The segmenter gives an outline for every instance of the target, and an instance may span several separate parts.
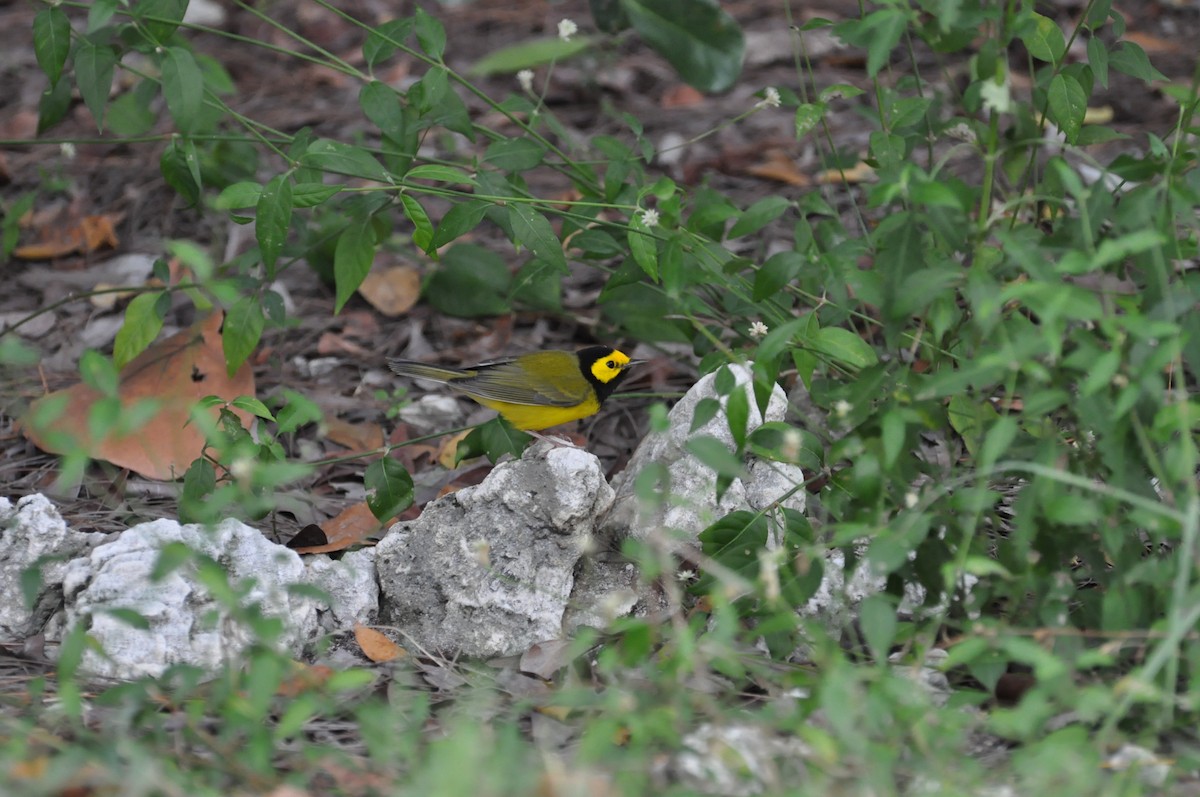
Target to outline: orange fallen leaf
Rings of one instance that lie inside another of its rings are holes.
[[[704,103],[706,97],[700,92],[688,84],[680,84],[667,90],[664,94],[660,104],[664,109],[685,108],[697,106]]]
[[[437,456],[437,462],[444,467],[448,469],[452,469],[456,466],[457,451],[458,445],[472,430],[468,429],[453,435],[446,437],[441,444]]]
[[[1176,40],[1159,37],[1152,34],[1136,31],[1127,31],[1122,39],[1138,44],[1148,55],[1180,53],[1183,49],[1183,45]]]
[[[228,376],[220,330],[224,315],[218,311],[197,324],[147,348],[121,371],[117,394],[123,415],[140,412],[144,402],[152,402],[157,409],[145,424],[133,430],[108,430],[94,435],[90,427],[91,410],[104,395],[83,382],[35,400],[21,422],[23,434],[42,450],[62,454],[83,450],[87,455],[136,472],[150,479],[167,480],[181,477],[193,460],[200,456],[206,441],[197,424],[188,422],[199,400],[212,394],[227,400],[255,394],[254,376],[249,364],[243,364],[232,378]],[[250,420],[246,414],[235,410],[244,423]],[[219,409],[207,410],[215,420]]]
[[[278,695],[286,697],[295,697],[305,692],[312,691],[321,687],[333,676],[335,670],[325,665],[309,665],[299,662],[293,662],[293,674],[281,682],[275,691]]]
[[[800,171],[793,158],[779,150],[772,150],[767,153],[766,158],[763,162],[750,166],[747,170],[750,175],[791,185],[805,187],[811,185],[811,179],[804,173]]]
[[[385,437],[382,428],[377,424],[369,422],[352,423],[336,417],[332,417],[325,420],[326,437],[333,442],[355,453],[362,453],[381,448],[385,443]]]
[[[317,353],[323,356],[336,355],[346,355],[350,357],[364,359],[372,357],[373,353],[359,344],[340,334],[332,332],[324,332],[319,338],[317,344]]]
[[[421,282],[419,272],[411,266],[396,266],[388,268],[375,269],[368,273],[359,287],[358,291],[369,303],[385,316],[394,317],[404,314],[415,305],[420,295]]]
[[[376,663],[383,663],[407,656],[407,651],[395,643],[382,633],[364,625],[356,623],[354,627],[355,638],[366,657]]]
[[[27,260],[42,260],[53,259],[76,253],[88,253],[105,246],[115,248],[119,243],[114,226],[120,217],[109,214],[84,216],[77,224],[61,230],[43,231],[44,240],[39,243],[18,247],[12,252],[15,257]]]
[[[819,184],[838,184],[842,183],[855,184],[867,181],[874,178],[875,174],[874,169],[864,161],[860,161],[852,167],[845,169],[829,169],[819,173],[816,179]]]
[[[325,535],[325,543],[316,545],[289,546],[299,554],[314,553],[323,553],[341,550],[362,542],[373,536],[387,524],[382,523],[374,516],[365,502],[359,502],[348,507],[335,517],[320,526]]]

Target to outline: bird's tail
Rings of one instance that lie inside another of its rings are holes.
[[[474,372],[457,369],[435,366],[413,361],[397,359],[389,359],[388,364],[391,370],[398,375],[412,377],[445,383],[472,376]]]

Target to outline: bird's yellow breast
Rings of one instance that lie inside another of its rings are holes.
[[[477,402],[498,412],[516,428],[527,431],[537,431],[593,415],[599,411],[600,405],[593,394],[577,405],[563,407],[519,404],[474,397]]]

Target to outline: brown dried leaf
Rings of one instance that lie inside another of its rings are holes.
[[[395,266],[390,268],[374,269],[369,272],[358,289],[360,294],[381,313],[388,317],[396,317],[405,313],[415,305],[420,295],[421,282],[419,272],[411,266]]]
[[[523,653],[520,659],[519,668],[520,672],[540,677],[549,680],[575,657],[570,655],[572,644],[569,640],[554,639],[534,644]]]
[[[781,150],[772,150],[767,153],[766,158],[763,162],[748,167],[747,171],[750,175],[791,185],[805,187],[811,185],[811,180],[807,175],[800,171],[794,159]]]
[[[341,550],[368,540],[386,525],[390,525],[391,520],[386,524],[382,523],[373,515],[365,502],[361,502],[348,507],[331,520],[325,522],[321,527],[325,534],[327,542],[321,545],[291,546],[297,553],[324,553]]]
[[[667,90],[662,97],[661,106],[665,109],[689,108],[704,104],[705,96],[698,90],[687,84],[679,84]]]
[[[356,623],[354,627],[355,638],[366,657],[376,663],[383,663],[407,656],[407,651],[395,643],[382,633],[364,625]]]
[[[819,184],[840,184],[844,182],[850,184],[855,184],[874,179],[875,175],[874,169],[864,161],[860,161],[848,169],[829,169],[819,173],[816,179]]]
[[[326,683],[334,673],[333,669],[324,665],[309,665],[299,662],[292,662],[293,668],[293,674],[279,684],[276,690],[277,694],[284,697],[294,697],[306,692],[318,689]]]
[[[352,423],[336,417],[325,420],[326,438],[354,453],[363,453],[381,448],[385,443],[385,436],[381,426],[370,422]]]
[[[82,450],[89,456],[136,472],[150,479],[167,480],[181,477],[192,461],[199,457],[206,442],[197,424],[189,422],[194,406],[205,396],[215,395],[228,401],[241,395],[255,396],[253,371],[247,362],[230,378],[227,372],[220,330],[224,314],[217,312],[195,325],[149,347],[121,370],[118,397],[125,413],[147,399],[157,404],[157,410],[147,423],[135,430],[120,432],[112,430],[95,440],[88,425],[91,408],[104,396],[83,382],[35,400],[22,422],[22,431],[34,444],[48,452],[61,454]],[[29,424],[47,403],[65,401],[65,410],[36,429]],[[235,410],[245,424],[250,416]],[[207,411],[216,419],[219,410],[214,407]]]
[[[88,253],[96,250],[103,246],[116,247],[119,242],[115,232],[115,224],[121,217],[110,214],[84,216],[77,224],[61,229],[43,229],[41,233],[42,242],[15,248],[13,252],[14,257],[27,260],[44,260],[53,259],[76,253]]]

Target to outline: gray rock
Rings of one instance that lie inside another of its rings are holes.
[[[809,745],[800,739],[782,734],[768,727],[745,723],[718,724],[704,723],[682,739],[682,749],[666,760],[665,767],[654,774],[672,783],[678,783],[701,794],[734,797],[747,797],[765,792],[780,793],[789,788],[795,788],[807,781],[806,760],[815,755]]]
[[[719,396],[715,388],[716,372],[700,379],[670,411],[667,432],[648,434],[635,452],[628,466],[614,481],[616,493],[613,509],[602,521],[602,532],[615,542],[628,535],[644,540],[664,529],[678,530],[691,540],[719,518],[736,510],[761,511],[805,480],[800,467],[748,457],[748,478],[735,480],[718,502],[716,495],[716,473],[686,449],[689,439],[699,436],[714,437],[731,452],[736,449],[725,412],[728,398]],[[753,394],[751,373],[748,367],[735,364],[728,366],[735,379],[734,391],[745,391],[750,401],[748,432],[768,421],[782,421],[787,409],[787,401],[782,388],[775,386],[764,415],[759,413]],[[667,494],[654,506],[644,506],[636,499],[635,486],[642,473],[657,467],[666,474]],[[694,432],[692,426],[698,405],[706,398],[718,399],[722,409]],[[806,492],[801,489],[787,498],[782,505],[801,512],[804,508]]]
[[[378,613],[380,592],[376,577],[375,562],[376,551],[373,547],[347,553],[336,561],[324,555],[315,555],[305,559],[306,581],[329,595],[330,603],[326,606],[318,608],[322,629],[327,632],[342,631],[353,627],[355,623],[371,624]]]
[[[445,653],[482,657],[515,655],[537,642],[561,637],[563,620],[574,581],[574,568],[583,552],[590,548],[595,519],[609,507],[613,496],[596,457],[586,451],[540,443],[526,451],[522,459],[499,464],[481,484],[458,491],[428,505],[417,520],[395,525],[378,545],[376,562],[382,594],[382,617],[400,628],[417,646]]]
[[[82,622],[107,655],[87,651],[82,669],[94,675],[122,678],[161,674],[171,664],[185,663],[213,669],[239,655],[250,643],[262,641],[256,629],[236,616],[204,587],[193,558],[156,581],[151,577],[163,547],[177,542],[215,561],[224,570],[243,607],[257,607],[262,614],[283,620],[283,630],[277,642],[282,648],[296,653],[316,631],[316,603],[309,598],[290,594],[288,586],[305,581],[305,567],[296,553],[267,540],[260,532],[231,518],[211,528],[161,519],[129,528],[112,542],[93,548],[88,555],[69,562],[63,581],[69,627]],[[132,610],[147,620],[148,628],[138,628],[115,615],[112,610]]]
[[[17,640],[23,639],[40,631],[50,617],[62,607],[62,584],[68,561],[84,553],[109,538],[103,533],[81,533],[69,529],[52,503],[44,495],[34,494],[22,498],[14,505],[6,498],[0,497],[0,594],[5,597],[0,603],[0,637]],[[39,585],[31,606],[26,603],[22,586],[24,572],[35,569],[40,570]]]

